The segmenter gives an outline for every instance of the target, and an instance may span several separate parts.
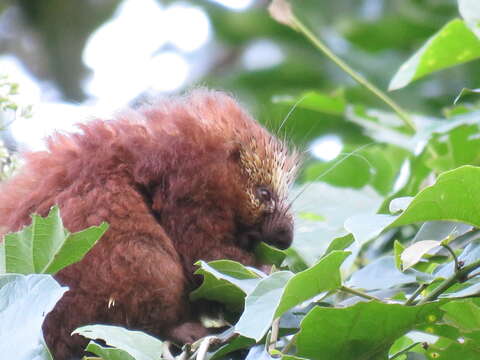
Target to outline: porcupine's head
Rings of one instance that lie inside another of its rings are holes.
[[[246,242],[246,247],[250,243],[254,243],[260,240],[284,250],[290,246],[293,238],[293,218],[290,212],[290,204],[288,198],[288,191],[295,178],[297,165],[297,156],[291,153],[284,143],[266,131],[263,131],[242,143],[239,152],[239,159],[240,167],[247,180],[244,187],[245,197],[245,204],[243,216],[245,222],[251,225],[250,230],[240,235],[240,241]]]
[[[289,149],[288,145],[270,133],[247,113],[230,97],[222,93],[215,93],[216,101],[211,104],[215,110],[211,123],[211,131],[220,133],[225,138],[231,138],[224,143],[231,144],[230,158],[235,163],[237,171],[232,171],[230,183],[232,190],[237,190],[237,213],[238,229],[236,240],[242,248],[251,250],[260,240],[281,249],[286,249],[291,245],[293,237],[293,217],[290,211],[290,203],[288,197],[289,189],[294,181],[299,161],[297,153]]]

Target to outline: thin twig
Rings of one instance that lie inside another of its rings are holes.
[[[457,271],[451,276],[440,283],[438,287],[433,290],[430,294],[417,303],[420,305],[429,301],[433,301],[437,299],[440,295],[456,283],[464,281],[468,274],[469,274],[478,268],[480,268],[480,259],[468,265],[463,267]]]
[[[375,297],[360,291],[344,286],[341,286],[339,290],[354,295],[370,300],[372,300],[381,301],[381,300]]]
[[[399,356],[404,354],[416,346],[422,343],[420,342],[416,342],[412,344],[403,349],[389,357],[389,358],[387,359],[392,360],[399,357]]]
[[[361,75],[354,70],[333,52],[317,37],[296,17],[292,13],[293,26],[304,35],[322,52],[344,71],[360,84],[369,90],[375,95],[389,106],[404,122],[408,128],[414,132],[416,131],[415,125],[406,111],[401,108],[395,101]]]
[[[413,305],[416,299],[421,293],[423,291],[427,288],[429,284],[427,283],[422,283],[415,291],[405,303],[405,305]]]

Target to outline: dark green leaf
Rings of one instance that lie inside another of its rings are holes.
[[[409,307],[397,304],[388,304],[376,302],[360,302],[350,307],[344,308],[329,308],[315,307],[302,321],[301,330],[297,337],[298,355],[311,359],[362,360],[382,360],[387,359],[389,350],[396,339],[413,329],[416,324],[423,322],[430,309],[437,305],[433,304],[425,306]]]

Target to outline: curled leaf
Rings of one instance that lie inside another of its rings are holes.
[[[268,10],[272,18],[278,22],[288,26],[294,29],[296,29],[295,19],[290,5],[286,0],[273,0],[269,6]]]
[[[419,262],[423,255],[424,255],[434,248],[441,246],[441,242],[436,240],[426,240],[420,241],[415,243],[408,247],[402,252],[401,257],[402,262],[404,271]]]

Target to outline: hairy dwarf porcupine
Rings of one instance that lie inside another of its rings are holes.
[[[296,158],[283,143],[269,133],[238,106],[235,101],[224,93],[199,89],[186,96],[164,100],[138,109],[125,111],[112,121],[96,120],[80,126],[82,132],[68,135],[57,134],[48,139],[48,151],[27,154],[25,164],[19,173],[0,188],[0,226],[7,231],[16,231],[31,221],[30,214],[35,213],[45,216],[53,204],[58,204],[66,227],[73,232],[106,221],[111,225],[106,234],[81,261],[60,271],[54,278],[70,288],[46,319],[44,329],[46,340],[56,359],[66,359],[81,354],[86,342],[80,335],[70,336],[75,328],[87,324],[101,323],[120,325],[144,331],[162,338],[184,343],[206,335],[207,331],[200,323],[198,309],[188,301],[188,293],[199,284],[193,274],[196,260],[230,259],[252,266],[259,266],[251,250],[260,240],[281,248],[287,248],[292,242],[293,220],[288,210],[287,190],[294,178]]]

